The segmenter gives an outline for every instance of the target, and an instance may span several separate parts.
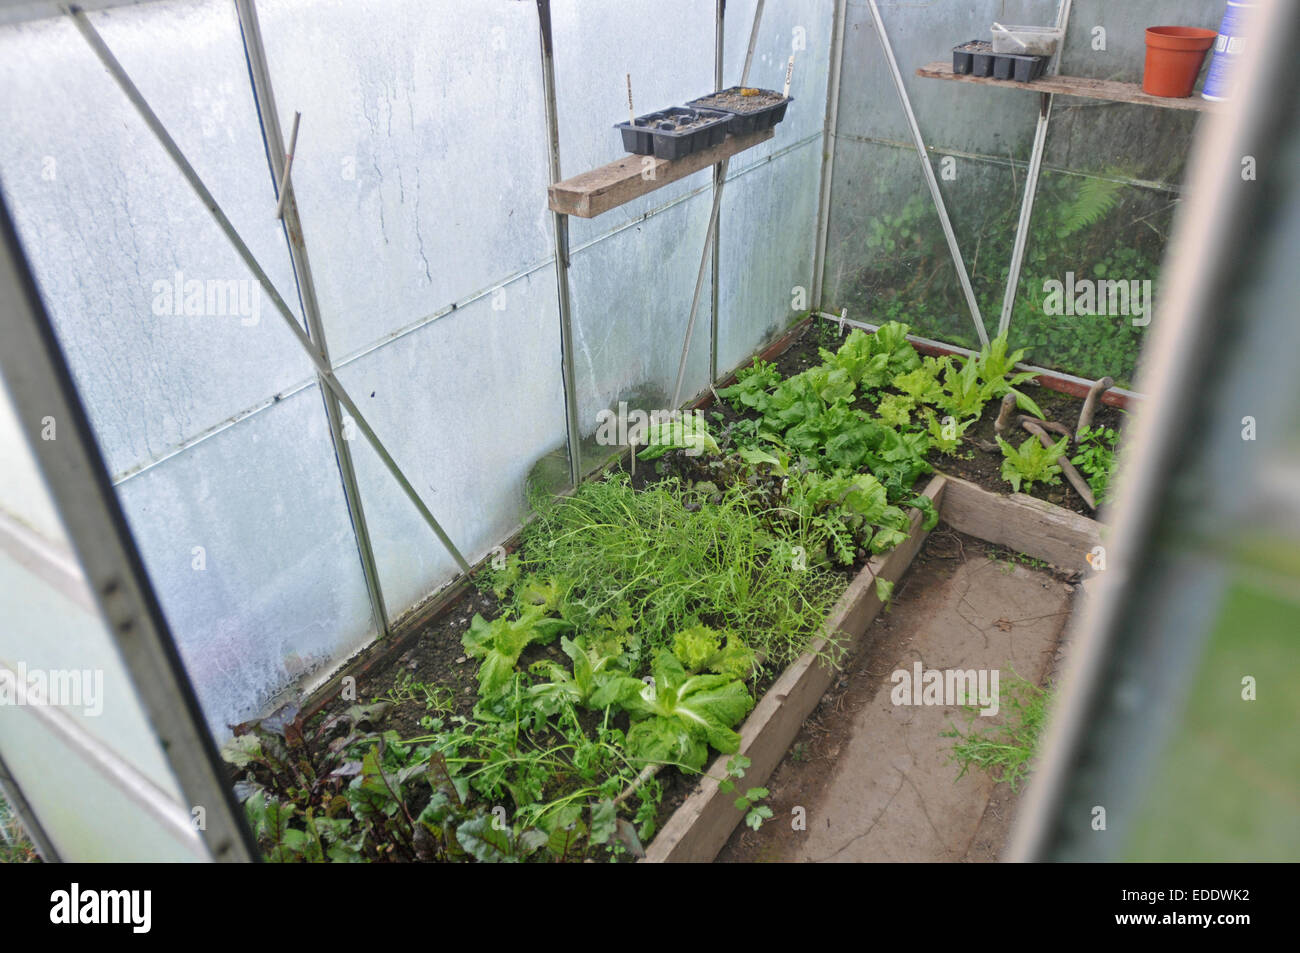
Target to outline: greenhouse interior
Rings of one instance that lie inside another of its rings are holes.
[[[10,862],[1209,862],[1300,861],[1300,279],[1300,100],[1294,67],[1300,6],[1285,0],[170,0],[0,1],[0,192],[5,244],[0,269],[0,859]]]

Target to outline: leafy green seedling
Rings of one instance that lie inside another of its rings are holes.
[[[488,622],[476,612],[469,628],[461,639],[468,655],[483,660],[478,672],[480,695],[490,695],[505,685],[510,679],[519,656],[528,645],[534,642],[545,645],[551,642],[561,633],[573,627],[562,619],[548,618],[546,605],[536,605],[525,609],[514,619],[508,614]]]
[[[1081,431],[1076,453],[1069,461],[1084,473],[1098,503],[1108,502],[1110,485],[1116,462],[1115,447],[1117,434],[1114,429],[1102,427],[1086,427]]]
[[[744,794],[737,797],[734,802],[736,809],[745,813],[745,824],[757,832],[763,822],[773,816],[772,809],[760,803],[771,794],[766,787],[751,787]],[[746,770],[751,764],[751,760],[744,756],[738,755],[729,760],[727,765],[728,777],[719,782],[719,790],[725,794],[732,793],[735,789],[735,781],[743,778]]]
[[[737,752],[741,736],[731,729],[752,709],[754,702],[741,681],[722,675],[690,675],[671,652],[660,652],[653,665],[653,684],[645,685],[638,696],[625,700],[624,705],[635,721],[626,735],[628,754],[636,761],[673,764],[695,771],[703,769],[709,744],[724,754]]]
[[[755,657],[753,651],[731,632],[719,632],[707,626],[697,624],[679,632],[674,636],[673,649],[674,655],[689,672],[696,673],[706,670],[735,679],[748,679],[753,672]]]
[[[1050,485],[1059,484],[1061,469],[1056,461],[1067,451],[1069,437],[1064,437],[1050,447],[1044,447],[1036,435],[1030,435],[1017,449],[999,436],[997,441],[1003,452],[1002,477],[1019,493],[1023,485],[1026,490],[1035,483]]]

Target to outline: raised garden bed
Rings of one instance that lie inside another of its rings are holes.
[[[996,493],[1014,492],[1001,475],[1001,457],[996,452],[996,423],[1000,409],[996,400],[990,400],[962,436],[966,446],[992,448],[955,455],[944,454],[933,448],[927,455],[927,460],[937,471],[961,478]],[[816,320],[793,329],[780,343],[759,357],[770,362],[777,373],[787,378],[821,364],[821,351],[840,347],[849,332],[839,330],[833,321]],[[1085,404],[1086,388],[1066,390],[1032,385],[1026,388],[1046,417],[1074,430]],[[1024,490],[1025,494],[1080,514],[1094,517],[1098,514],[1065,482],[1036,483]],[[1108,402],[1114,392],[1106,391],[1096,403],[1091,420],[1095,429],[1117,435],[1126,421],[1127,411],[1117,404]],[[751,412],[739,412],[726,401],[714,401],[711,396],[704,402],[718,430],[730,427],[737,421],[757,416]],[[873,398],[866,395],[853,403],[854,409],[872,412],[877,406]],[[943,353],[918,346],[919,353],[941,358]],[[1018,444],[1026,434],[1004,435]],[[1079,449],[1073,446],[1071,457]]]
[[[861,637],[942,509],[951,524],[977,535],[1028,532],[1038,543],[993,540],[1079,572],[1095,540],[1094,524],[1041,501],[992,493],[948,476],[929,477],[920,430],[871,421],[884,405],[888,381],[931,374],[958,392],[977,385],[977,409],[1011,385],[1001,377],[1016,355],[964,365],[958,387],[956,363],[923,364],[896,326],[843,339],[804,325],[780,360],[799,362],[809,343],[829,345],[816,368],[789,368],[789,386],[752,370],[722,395],[740,407],[743,392],[762,404],[814,379],[817,407],[801,405],[789,434],[763,436],[762,411],[718,407],[716,436],[666,423],[644,451],[635,484],[624,473],[584,484],[568,499],[543,504],[517,555],[454,592],[416,640],[406,635],[366,653],[304,710],[242,728],[230,758],[260,789],[249,799],[251,820],[274,859],[479,860],[611,858],[653,860],[711,858],[741,818],[729,785],[760,786],[833,676],[830,660]],[[826,415],[865,433],[815,438],[797,464],[787,450],[824,424]],[[848,406],[858,377],[863,381],[861,410]]]
[[[784,119],[789,104],[793,99],[775,91],[736,86],[690,101],[688,105],[698,108],[720,110],[733,115],[731,134],[742,135],[773,127]]]
[[[940,520],[953,530],[1044,562],[1074,579],[1092,571],[1086,556],[1100,541],[1100,524],[1021,494],[1007,496],[991,493],[966,481],[936,476],[925,491],[939,506]],[[782,759],[802,726],[836,676],[836,671],[810,654],[792,665],[773,686],[740,731],[745,741],[740,752],[752,760],[744,783],[762,785]],[[669,862],[712,862],[741,820],[731,803],[734,795],[719,791],[717,777],[726,777],[725,758],[716,760],[694,794],[679,808],[649,849],[646,860]],[[837,606],[831,621],[846,638],[846,652],[861,651],[863,637],[882,607],[874,592],[871,572],[895,582],[904,575],[928,534],[916,522],[907,542],[863,571]]]
[[[740,729],[742,741],[738,754],[749,759],[745,785],[761,785],[782,758],[801,725],[831,683],[837,669],[826,660],[827,640],[820,639],[777,678]],[[692,795],[677,810],[647,850],[647,862],[711,862],[742,818],[733,804],[735,794],[721,789],[720,782],[728,777],[727,765],[733,755],[723,755],[714,760]],[[839,652],[856,652],[861,638],[884,604],[877,591],[877,579],[895,583],[901,578],[928,532],[922,529],[922,515],[914,509],[908,539],[887,554],[873,558],[855,578],[828,617],[827,632],[839,635]],[[946,482],[942,476],[932,479],[923,494],[939,506]]]

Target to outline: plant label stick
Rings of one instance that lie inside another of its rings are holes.
[[[634,439],[629,441],[630,455],[630,476],[635,479],[636,457],[636,442]]]
[[[628,100],[629,118],[630,125],[635,125],[635,116],[634,111],[631,85],[630,80],[630,72],[626,76],[627,96]]]
[[[792,79],[792,75],[795,58],[793,54],[789,57],[785,78],[783,92],[783,97],[788,98]]]
[[[842,309],[839,320],[839,334],[843,336],[845,328],[845,323],[847,319],[847,307]]]

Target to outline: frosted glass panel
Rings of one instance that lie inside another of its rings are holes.
[[[170,0],[92,14],[90,20],[186,156],[290,308],[298,312],[297,290],[281,222],[275,218],[276,197],[235,5],[227,0]],[[105,73],[99,81],[120,99],[125,99]],[[262,301],[263,317],[270,317],[270,302]]]
[[[789,56],[796,57],[789,93],[794,99],[772,140],[737,155],[731,162],[732,170],[747,167],[778,151],[810,138],[821,138],[825,123],[830,41],[833,23],[834,0],[798,0],[790,3],[765,4],[749,78],[749,85],[782,91]],[[734,0],[726,6],[725,21],[723,87],[734,86],[741,80],[757,0]]]
[[[109,782],[28,710],[14,707],[0,714],[0,753],[62,861],[133,863],[138,862],[192,862],[208,858],[196,834],[193,840],[182,842],[180,832],[164,826]]]
[[[990,23],[1049,24],[1055,21],[1057,0],[974,0],[964,3],[915,4],[882,2],[879,9],[915,115],[926,143],[937,147],[954,146],[970,151],[1005,156],[1010,151],[1028,148],[1032,141],[1038,97],[1034,92],[940,81],[915,76],[916,68],[933,61],[951,61],[951,47],[972,39],[989,39]],[[837,132],[844,136],[911,144],[911,135],[867,3],[848,4]]]
[[[908,323],[915,334],[960,345],[978,347],[978,340],[967,303],[915,150],[893,145],[841,139],[837,144],[828,231],[823,310],[835,313],[846,307],[850,317],[879,324],[893,319]],[[988,256],[981,252],[978,263],[980,271],[987,267]],[[996,314],[991,322],[996,329]]]
[[[72,25],[56,19],[0,31],[0,166],[7,201],[111,471],[118,474],[162,457],[181,444],[309,376],[309,364],[224,236]],[[207,4],[191,9],[168,3],[94,17],[176,136],[282,291],[294,289],[271,196],[270,179],[230,4]]]
[[[39,674],[69,692],[54,699],[73,723],[154,785],[161,797],[182,804],[182,795],[149,724],[114,643],[96,610],[25,436],[20,431],[7,391],[0,385],[0,459],[4,459],[0,521],[0,664],[29,683]],[[0,755],[37,814],[42,826],[64,860],[194,860],[193,841],[181,842],[94,772],[24,705],[0,704]]]
[[[725,186],[720,222],[719,373],[723,374],[748,361],[749,356],[791,323],[799,314],[810,306],[822,146],[819,139],[735,176]],[[796,288],[803,288],[802,305],[794,308]]]
[[[1058,95],[1055,100],[1021,283],[1010,326],[1013,343],[1029,347],[1031,361],[1092,377],[1105,373],[1127,382],[1139,353],[1141,333],[1103,318],[1075,324],[1042,314],[1044,278],[1064,280],[1066,272],[1153,280],[1169,220],[1168,207],[1181,179],[1195,115]],[[827,310],[843,306],[870,320],[903,319],[921,334],[964,346],[978,343],[946,247],[868,7],[851,3],[848,8],[825,281]],[[914,67],[930,61],[950,61],[951,46],[973,38],[986,38],[990,22],[1041,24],[1054,23],[1058,0],[978,0],[965,4],[881,4],[881,12],[917,120],[939,175],[939,183],[987,328],[994,329],[1001,309],[1039,104],[1035,93],[917,78]],[[1155,0],[1141,5],[1075,0],[1061,62],[1062,74],[1139,82],[1145,25],[1162,21],[1215,26],[1224,6],[1217,0]],[[1086,233],[1061,222],[1093,221]],[[1098,27],[1105,28],[1105,49],[1095,49]]]
[[[1072,0],[1070,28],[1067,32],[1061,60],[1061,71],[1064,75],[1093,77],[1140,84],[1145,57],[1145,28],[1157,24],[1179,24],[1217,30],[1226,6],[1225,0],[1145,0],[1141,3],[1115,3],[1110,0]],[[1105,50],[1095,49],[1094,29],[1099,26],[1105,29]],[[1210,56],[1202,66],[1208,68]]]
[[[16,552],[7,538],[0,541],[0,599],[5,607],[5,623],[0,629],[0,664],[14,671],[39,672],[66,672],[79,683],[77,705],[65,708],[83,730],[97,738],[179,800],[179,791],[145,718],[115,645],[87,597],[83,604],[30,569],[30,555]],[[0,705],[0,719],[9,719],[11,707]]]
[[[714,89],[715,4],[696,0],[658,0],[654,3],[595,3],[578,0],[557,0],[552,6],[562,176],[569,177],[627,156],[614,124],[627,120],[627,74],[631,75],[635,110],[638,115],[683,103]],[[703,170],[591,220],[570,219],[571,246],[575,248],[666,205],[692,191],[710,186],[711,172]]]
[[[370,608],[319,391],[314,384],[121,484],[117,490],[208,722],[218,739],[230,735],[227,727],[258,715],[297,681],[322,676],[373,636]]]
[[[525,484],[531,473],[548,485],[568,479],[555,276],[550,268],[505,285],[500,291],[388,343],[342,368],[338,374],[413,485],[467,560],[474,561],[511,534],[526,516]],[[424,599],[459,571],[438,539],[368,445],[360,438],[352,442],[360,487],[389,614],[394,618]]]
[[[541,263],[551,254],[550,219],[546,203],[548,164],[536,9],[533,4],[406,0],[375,5],[342,0],[263,0],[258,7],[282,125],[288,134],[294,110],[303,112],[293,177],[331,354],[341,359]]]
[[[630,408],[669,410],[711,207],[711,196],[706,193],[681,202],[574,254],[570,274],[574,319],[575,371],[579,427],[584,436],[582,460],[585,468],[593,467],[610,448],[598,448],[587,437],[595,433],[598,413],[626,399]],[[680,400],[686,402],[708,385],[710,284],[707,270]]]
[[[45,488],[43,479],[27,446],[27,432],[38,434],[42,427],[41,421],[34,421],[26,427],[22,424],[6,389],[0,385],[0,472],[5,476],[0,482],[0,514],[7,515],[36,531],[44,539],[67,544],[64,529]]]

